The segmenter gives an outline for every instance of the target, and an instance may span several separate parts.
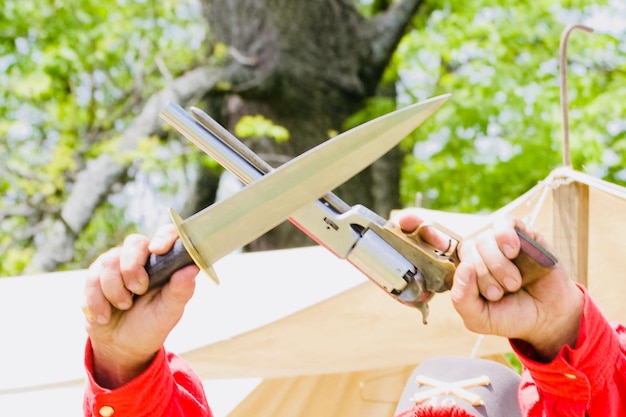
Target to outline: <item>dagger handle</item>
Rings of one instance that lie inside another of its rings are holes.
[[[148,259],[145,268],[148,273],[150,281],[149,285],[149,289],[155,288],[165,284],[176,271],[186,266],[195,263],[185,248],[181,240],[177,239],[171,249],[165,254],[161,255],[151,254]]]

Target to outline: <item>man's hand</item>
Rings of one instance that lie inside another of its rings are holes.
[[[111,249],[98,257],[90,268],[85,288],[87,321],[86,328],[91,341],[94,358],[94,375],[98,383],[107,388],[116,388],[130,381],[147,368],[171,331],[181,318],[186,304],[193,295],[198,268],[193,264],[176,272],[166,285],[147,292],[149,281],[144,266],[150,253],[164,254],[170,249],[177,237],[174,226],[166,226],[159,229],[152,240],[142,235],[131,235],[126,238],[122,246]]]
[[[512,261],[520,252],[520,241],[513,227],[518,227],[546,248],[547,244],[543,238],[526,227],[522,222],[510,219],[497,222],[493,228],[484,232],[476,238],[463,241],[459,249],[460,263],[454,275],[451,297],[454,306],[469,330],[482,334],[494,334],[513,339],[520,339],[532,344],[542,361],[552,360],[564,345],[574,346],[577,340],[583,306],[583,295],[560,264],[544,276],[526,287],[521,287],[522,278],[519,271]],[[413,216],[407,216],[399,220],[401,228],[408,233],[418,227],[422,220]],[[421,237],[436,247],[442,243],[433,230]],[[424,233],[432,228],[423,228]]]

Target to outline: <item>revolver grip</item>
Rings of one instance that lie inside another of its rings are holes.
[[[452,279],[458,263],[455,250],[452,256],[439,250],[424,240],[416,233],[407,234],[402,231],[400,227],[389,221],[380,232],[384,239],[416,267],[424,279],[426,290],[430,292],[443,292],[450,289],[452,284]],[[451,233],[450,238],[458,242],[455,236]]]

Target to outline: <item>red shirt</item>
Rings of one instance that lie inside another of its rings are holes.
[[[585,301],[579,336],[575,348],[564,347],[556,358],[548,364],[540,363],[533,360],[536,356],[531,346],[520,341],[511,341],[511,344],[524,366],[519,393],[519,402],[523,416],[532,417],[558,416],[563,417],[613,417],[626,416],[626,329],[623,325],[608,322],[604,317],[585,289],[580,286],[585,295]]]
[[[185,361],[173,354],[161,349],[149,367],[138,377],[127,384],[115,390],[111,390],[100,387],[93,378],[93,351],[88,340],[85,355],[85,365],[87,372],[87,381],[83,404],[84,416],[107,417],[213,417],[204,393],[202,382]]]

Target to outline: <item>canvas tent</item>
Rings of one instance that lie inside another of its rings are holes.
[[[222,283],[217,288],[206,279],[199,279],[197,291],[183,319],[168,341],[169,348],[182,354],[206,382],[208,396],[222,416],[237,417],[251,413],[276,417],[297,415],[392,416],[396,402],[412,368],[424,358],[444,354],[490,356],[511,350],[506,341],[493,337],[482,338],[465,330],[453,309],[446,293],[434,296],[428,325],[422,325],[419,313],[394,301],[352,267],[318,246],[274,252],[229,255],[215,266]],[[80,394],[82,390],[82,349],[85,337],[80,312],[83,271],[0,280],[0,330],[4,337],[0,349],[0,415],[19,402],[26,411],[38,404],[68,416],[80,415]],[[594,298],[610,320],[626,321],[626,306],[621,299],[626,282],[620,275],[626,267],[623,218],[626,207],[626,189],[562,167],[520,197],[493,215],[511,214],[522,218],[553,242],[561,235],[565,218],[576,223],[575,230],[589,245],[572,240],[563,248],[567,263],[586,265],[587,273],[579,278],[585,282]],[[466,236],[486,227],[494,217],[453,214],[417,209],[420,214]],[[12,410],[10,415],[34,415]],[[581,247],[589,250],[583,257]]]

